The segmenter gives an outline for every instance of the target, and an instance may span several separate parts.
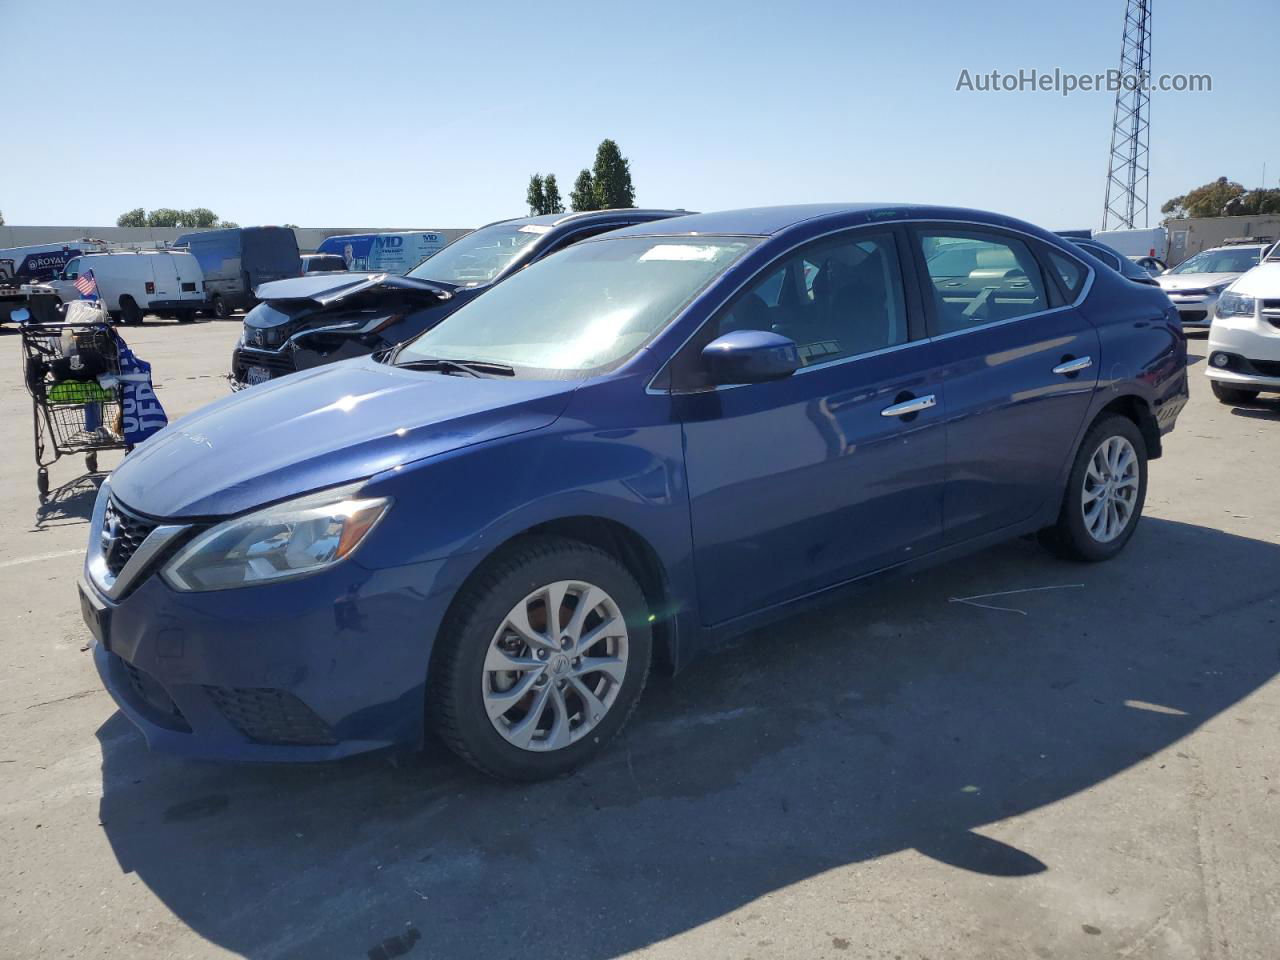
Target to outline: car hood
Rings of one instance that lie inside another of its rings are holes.
[[[1235,273],[1199,273],[1183,275],[1162,275],[1156,278],[1157,283],[1167,291],[1175,291],[1185,289],[1202,289],[1219,284],[1230,282],[1241,274]]]
[[[261,284],[254,290],[258,299],[268,301],[291,300],[311,301],[323,307],[375,288],[407,294],[419,293],[428,298],[442,300],[452,297],[451,291],[442,286],[426,281],[388,273],[332,273],[290,278]]]
[[[1267,260],[1242,275],[1231,285],[1232,292],[1258,298],[1280,298],[1280,260]]]
[[[171,424],[128,455],[110,479],[114,493],[128,508],[161,519],[223,516],[334,485],[368,477],[397,466],[478,443],[545,427],[558,419],[577,382],[465,377],[396,368],[364,357],[307,371],[231,395]]]

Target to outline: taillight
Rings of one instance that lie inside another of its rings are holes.
[[[145,292],[150,295],[155,293],[155,286],[154,282],[145,282]]]

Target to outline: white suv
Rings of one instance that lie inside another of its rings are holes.
[[[1280,392],[1280,243],[1272,248],[1264,261],[1234,281],[1221,295],[1216,304],[1209,335],[1207,372],[1215,396],[1222,402],[1232,404],[1252,401],[1262,391]]]

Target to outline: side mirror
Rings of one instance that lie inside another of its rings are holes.
[[[786,378],[796,372],[800,366],[798,351],[794,341],[773,332],[756,330],[739,330],[723,334],[703,348],[701,355],[715,384],[746,384]]]

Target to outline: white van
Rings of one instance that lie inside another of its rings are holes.
[[[140,323],[144,314],[151,313],[175,317],[182,322],[189,322],[207,306],[202,271],[195,257],[187,251],[124,251],[83,255],[68,261],[62,271],[50,284],[63,302],[82,298],[75,281],[92,269],[98,293],[113,318],[128,323]]]

